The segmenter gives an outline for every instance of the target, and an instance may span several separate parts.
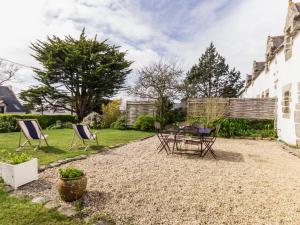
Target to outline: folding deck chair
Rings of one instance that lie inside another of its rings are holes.
[[[79,141],[81,140],[83,144],[83,146],[78,146],[80,147],[84,147],[85,152],[90,146],[93,142],[99,145],[97,136],[97,132],[93,133],[92,133],[90,129],[87,125],[81,124],[74,124],[72,125],[74,132],[74,133],[72,141],[70,146],[70,150],[77,146],[78,142]],[[78,139],[76,140],[75,141],[77,135]]]
[[[49,146],[47,140],[48,135],[43,134],[42,130],[37,120],[35,119],[25,119],[23,120],[19,119],[21,120],[17,120],[17,122],[21,129],[20,134],[18,147],[17,151],[21,150],[23,148],[28,144],[34,148],[34,150],[37,150],[39,148],[43,141],[45,142],[47,146]],[[38,140],[38,144],[36,146],[32,145],[32,141],[35,141],[33,140]],[[21,144],[22,140],[22,133],[26,140],[23,144]]]

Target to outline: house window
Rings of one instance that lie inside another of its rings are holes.
[[[282,109],[284,114],[288,114],[286,115],[290,114],[290,109],[291,95],[290,91],[285,91],[283,95],[283,105],[282,103],[283,108]]]
[[[4,109],[5,110],[4,106],[0,106],[0,114],[4,114],[5,113]]]

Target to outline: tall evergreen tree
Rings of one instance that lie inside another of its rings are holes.
[[[240,72],[234,68],[230,69],[228,64],[226,63],[225,58],[220,55],[217,51],[213,43],[211,43],[199,60],[198,64],[194,65],[188,73],[186,78],[189,83],[193,84],[194,90],[190,91],[195,93],[195,97],[237,97],[239,93],[243,86],[243,82],[241,78]]]
[[[125,59],[126,53],[121,51],[118,46],[112,45],[105,41],[101,42],[97,41],[96,37],[92,39],[87,38],[84,29],[78,40],[68,35],[63,39],[55,36],[49,37],[46,42],[38,41],[32,44],[30,48],[34,51],[33,56],[44,68],[35,70],[36,78],[47,93],[47,98],[43,98],[50,105],[59,104],[59,107],[75,112],[80,120],[84,118],[89,113],[94,110],[95,106],[99,107],[99,101],[113,96],[124,86],[127,74],[131,71],[130,67],[131,63]]]

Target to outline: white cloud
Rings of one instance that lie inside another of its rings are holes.
[[[170,0],[155,0],[151,1],[143,0],[48,0],[29,0],[23,1],[11,0],[1,2],[0,13],[0,23],[2,31],[0,37],[0,57],[10,59],[31,66],[39,66],[30,55],[29,43],[39,39],[44,40],[48,34],[62,36],[69,34],[73,36],[78,36],[82,28],[86,27],[88,34],[94,36],[96,33],[101,40],[108,38],[112,42],[122,46],[122,50],[128,50],[128,59],[135,61],[133,68],[145,65],[164,57],[168,60],[179,62],[186,70],[196,62],[211,41],[215,42],[217,48],[226,58],[230,65],[235,67],[245,74],[251,71],[252,59],[263,60],[267,35],[275,35],[282,34],[287,8],[287,1],[271,0],[203,0],[199,1],[193,0],[178,0],[174,2]],[[35,83],[30,70],[24,69],[18,72],[17,78],[12,83],[17,91]],[[129,78],[132,82],[135,77],[134,72]],[[152,2],[153,8],[148,7]]]

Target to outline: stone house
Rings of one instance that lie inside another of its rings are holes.
[[[266,98],[273,97],[277,98],[276,120],[279,139],[284,141],[289,144],[300,146],[300,72],[300,37],[299,33],[300,29],[300,2],[296,3],[290,0],[288,4],[288,11],[283,35],[275,36],[269,36],[267,40],[267,44],[265,56],[265,60],[261,62],[254,61],[252,74],[247,76],[245,83],[245,87],[240,97],[245,98]]]

